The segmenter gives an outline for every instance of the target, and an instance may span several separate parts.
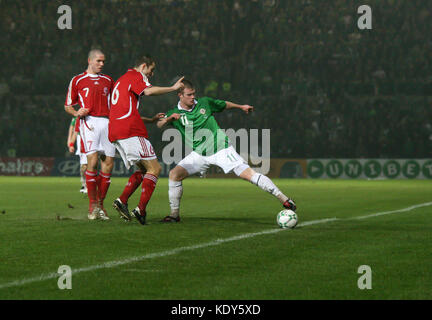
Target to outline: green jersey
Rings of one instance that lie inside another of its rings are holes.
[[[170,110],[166,113],[166,117],[168,117],[175,113],[181,114],[181,117],[177,120],[172,121],[170,124],[180,131],[184,143],[190,147],[194,151],[204,156],[213,154],[220,150],[228,147],[229,143],[228,138],[218,125],[213,115],[214,113],[223,111],[226,106],[226,102],[222,100],[218,100],[207,97],[203,97],[196,100],[195,106],[190,110],[181,109],[180,102],[177,107]]]

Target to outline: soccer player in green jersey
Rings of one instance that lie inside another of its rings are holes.
[[[169,201],[171,209],[171,214],[165,217],[161,222],[180,222],[180,202],[183,192],[182,181],[191,175],[199,173],[203,175],[210,165],[216,165],[223,169],[225,174],[233,172],[239,177],[252,183],[275,196],[285,208],[295,211],[296,205],[293,200],[284,195],[268,177],[254,171],[229,143],[228,137],[220,129],[213,115],[226,109],[240,109],[247,114],[253,111],[253,106],[247,105],[240,105],[232,102],[204,97],[196,99],[194,85],[189,81],[185,79],[182,81],[185,86],[178,91],[179,101],[177,107],[168,111],[165,117],[158,121],[157,126],[161,128],[168,124],[179,130],[185,144],[191,147],[193,151],[178,163],[169,173]]]
[[[80,157],[80,171],[81,187],[80,192],[86,194],[87,194],[87,190],[85,178],[85,172],[87,169],[87,158],[85,154],[81,152],[81,139],[79,135],[79,131],[77,131],[77,125],[76,123],[77,117],[73,117],[71,121],[68,132],[67,145],[70,153],[74,153]],[[75,142],[76,144],[76,152],[75,149]]]

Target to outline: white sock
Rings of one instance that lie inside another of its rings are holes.
[[[179,216],[180,201],[183,193],[182,181],[177,181],[169,180],[169,189],[168,193],[169,197],[169,201],[171,209],[171,216],[175,217]]]
[[[252,177],[250,182],[256,185],[263,190],[270,193],[279,199],[280,202],[283,203],[288,199],[277,187],[267,176],[257,173],[255,173]]]

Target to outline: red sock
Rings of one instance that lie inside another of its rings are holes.
[[[101,185],[101,177],[99,173],[96,177],[97,195],[96,193],[97,202],[99,203],[99,192]]]
[[[88,190],[89,206],[89,211],[93,211],[92,210],[94,206],[97,202],[97,172],[92,172],[87,170],[85,173],[87,190]]]
[[[128,200],[141,183],[143,180],[144,174],[140,171],[136,171],[135,173],[131,175],[127,184],[125,187],[123,192],[121,196],[119,197],[122,203],[125,204],[129,201]]]
[[[155,176],[151,174],[145,174],[143,179],[142,186],[142,190],[139,204],[138,205],[138,206],[142,215],[146,211],[146,207],[152,195],[156,185],[158,178]]]
[[[102,172],[101,171],[98,177],[98,201],[101,208],[103,208],[103,202],[105,198],[109,187],[111,182],[110,177],[111,177],[111,173],[107,174]]]

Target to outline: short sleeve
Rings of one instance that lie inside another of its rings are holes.
[[[220,112],[224,110],[226,106],[226,101],[222,100],[215,99],[207,97],[203,99],[206,99],[212,113]]]
[[[145,89],[152,86],[146,76],[140,73],[136,78],[131,84],[131,91],[138,95],[141,95]]]
[[[75,77],[70,81],[69,85],[66,99],[65,104],[66,106],[70,106],[74,105],[78,103],[78,91],[76,85]]]

